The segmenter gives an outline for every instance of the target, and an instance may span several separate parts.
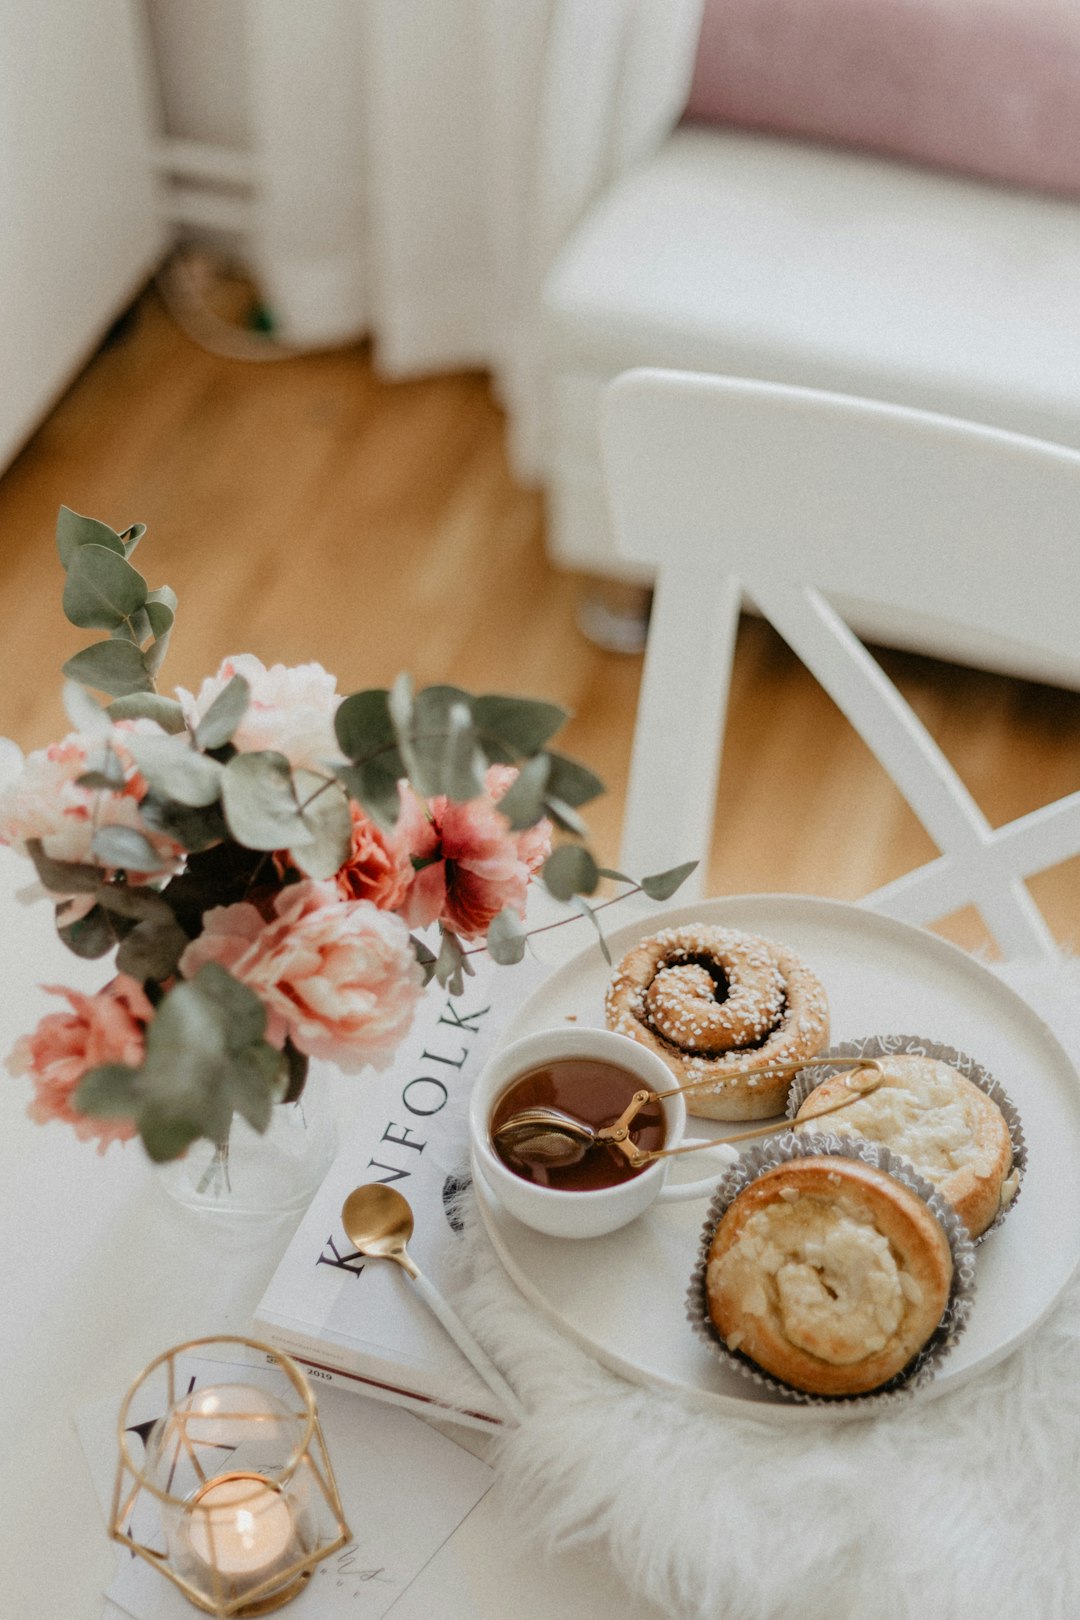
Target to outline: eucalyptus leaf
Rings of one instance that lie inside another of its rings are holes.
[[[352,817],[348,797],[340,781],[323,777],[314,772],[299,770],[295,773],[294,784],[307,834],[306,841],[290,849],[290,858],[307,876],[317,880],[328,879],[335,874],[349,857],[352,847]]]
[[[245,1055],[229,1058],[219,1074],[218,1082],[206,1087],[201,1098],[203,1135],[216,1142],[227,1142],[232,1124],[234,1109],[245,1088],[240,1080],[240,1069],[247,1059]],[[272,1101],[276,1100],[279,1088],[276,1077],[280,1068],[280,1055],[275,1048],[269,1048],[270,1061],[264,1074],[264,1084],[273,1089]]]
[[[83,773],[74,780],[77,786],[92,790],[113,790],[116,785],[116,779],[104,771],[91,769]]]
[[[70,923],[63,923],[60,919],[64,908],[58,908],[57,922],[59,937],[73,953],[82,958],[95,959],[102,957],[116,945],[121,935],[121,931],[100,906],[96,906],[82,917]]]
[[[569,718],[568,712],[555,704],[542,701],[491,694],[473,700],[473,715],[485,749],[491,741],[502,744],[497,757],[512,760],[535,755]]]
[[[132,734],[125,742],[142,776],[155,791],[188,807],[201,808],[216,802],[221,796],[224,767],[217,761],[191,747],[182,738]]]
[[[194,1141],[206,1134],[194,1118],[178,1117],[151,1102],[145,1105],[139,1116],[139,1129],[145,1150],[154,1163],[165,1163],[180,1158]]]
[[[261,1037],[266,1013],[258,996],[216,964],[206,964],[192,980],[178,983],[163,997],[147,1032],[146,1052],[138,1087],[142,1102],[136,1122],[152,1157],[170,1157],[200,1135],[215,1141],[225,1140],[234,1108],[261,1130],[269,1119],[269,1110],[284,1088],[282,1055]]]
[[[124,870],[145,873],[161,871],[163,865],[162,858],[154,846],[144,835],[133,828],[116,824],[99,827],[94,833],[91,842],[92,851],[107,866]]]
[[[91,645],[68,659],[62,667],[62,674],[89,687],[106,692],[115,697],[124,697],[130,694],[153,691],[153,683],[139,648],[128,641],[110,640]]]
[[[424,798],[437,796],[448,791],[444,773],[445,763],[446,737],[426,735],[422,737],[401,737],[399,745],[409,781],[417,793]]]
[[[337,740],[344,754],[354,762],[365,760],[384,750],[396,750],[396,734],[389,710],[389,693],[384,689],[369,689],[346,697],[336,711],[334,722]]]
[[[599,868],[599,873],[600,877],[627,884],[638,887],[635,880],[626,874],[611,868]]]
[[[114,791],[124,787],[126,768],[124,763],[113,748],[107,745],[88,757],[87,770],[78,780],[80,784]]]
[[[147,582],[124,558],[113,550],[97,544],[84,544],[76,550],[70,562],[63,594],[63,609],[69,621],[81,628],[112,629],[130,620],[145,604],[147,597]]]
[[[226,969],[216,963],[204,964],[191,984],[192,990],[206,1004],[216,1009],[222,1020],[221,1029],[227,1051],[236,1054],[264,1035],[266,1021],[265,1007],[256,993],[231,975]]]
[[[134,614],[126,624],[111,632],[114,637],[118,637],[125,632],[129,632],[128,638],[141,646],[152,634],[150,618],[147,609],[144,607]]]
[[[250,849],[268,850],[290,848],[310,842],[309,830],[299,810],[288,761],[280,754],[268,751],[238,754],[225,766],[223,778],[223,807],[229,829],[238,842]]]
[[[235,1063],[232,1069],[230,1091],[233,1106],[257,1132],[265,1132],[270,1123],[274,1105],[284,1097],[288,1083],[288,1071],[280,1053],[264,1042],[261,1047],[245,1053]]]
[[[453,710],[465,709],[464,724],[471,723],[473,698],[464,689],[446,684],[438,684],[423,689],[414,697],[413,708],[412,729],[417,733],[425,731],[442,732],[449,724]]]
[[[411,933],[410,941],[418,963],[423,971],[425,987],[434,976],[437,958],[425,942],[416,935]]]
[[[167,698],[151,691],[146,691],[115,699],[108,707],[107,713],[112,721],[142,718],[152,719],[168,734],[177,734],[187,729],[182,707],[176,700]]]
[[[147,666],[153,676],[157,674],[165,658],[176,614],[177,599],[170,587],[162,587],[148,594],[144,614],[147,624],[147,632],[154,636],[153,644],[144,654]]]
[[[542,871],[543,881],[554,897],[562,901],[570,901],[575,895],[592,894],[599,883],[599,870],[590,852],[582,846],[574,844],[563,844],[547,858]]]
[[[105,1065],[88,1072],[76,1093],[76,1107],[101,1117],[132,1117],[152,1158],[161,1162],[176,1157],[201,1135],[217,1143],[226,1140],[234,1110],[239,1112],[258,1130],[266,1129],[274,1103],[283,1096],[294,1072],[299,1086],[307,1063],[300,1054],[284,1055],[264,1040],[265,1010],[258,996],[216,964],[208,964],[190,981],[180,981],[163,996],[147,1029],[145,1058],[141,1066]]]
[[[469,708],[463,704],[455,704],[450,709],[447,720],[448,732],[445,745],[442,775],[443,791],[452,799],[459,802],[467,802],[478,797],[484,792],[486,761],[479,747]]]
[[[38,878],[46,889],[57,894],[95,893],[102,881],[102,872],[97,866],[56,860],[46,855],[41,839],[28,839],[26,843],[27,852],[34,864]]]
[[[699,863],[695,860],[684,863],[667,871],[641,878],[640,886],[644,893],[654,900],[662,901],[671,897],[695,869]]]
[[[388,694],[388,709],[397,736],[408,733],[412,724],[413,714],[413,683],[410,675],[406,672],[402,672],[396,678]]]
[[[168,634],[152,641],[149,647],[145,649],[143,654],[145,665],[152,678],[156,678],[159,672],[167,650],[168,642]]]
[[[147,828],[164,833],[181,845],[190,855],[204,851],[228,838],[228,829],[219,805],[215,804],[201,808],[190,808],[169,799],[161,799],[151,791],[140,805],[140,817]]]
[[[389,693],[382,689],[372,689],[348,696],[339,707],[335,716],[335,732],[341,749],[356,765],[335,768],[350,795],[384,828],[393,828],[400,810],[399,781],[407,774],[389,708]]]
[[[78,1111],[98,1118],[132,1117],[137,1114],[139,1106],[138,1084],[139,1069],[123,1064],[100,1065],[87,1071],[73,1093],[72,1100]]]
[[[395,724],[401,755],[411,782],[421,796],[430,797],[443,794],[466,801],[483,791],[483,761],[477,750],[471,719],[471,698],[462,689],[445,685],[429,687],[417,694],[406,709],[399,678],[390,695],[391,714]]]
[[[404,772],[395,751],[395,764],[399,766],[396,770],[383,758],[372,759],[356,765],[336,768],[336,773],[350,795],[381,828],[392,831],[399,816],[401,804],[399,781]]]
[[[125,549],[123,540],[111,527],[98,520],[81,515],[62,505],[58,515],[56,531],[57,546],[62,564],[67,569],[78,549],[87,544],[99,545],[115,552],[122,557]]]
[[[486,940],[488,953],[497,964],[504,965],[514,965],[524,957],[527,937],[523,923],[513,907],[505,907],[495,917],[489,926]]]
[[[173,909],[162,893],[146,885],[117,882],[101,882],[98,891],[98,903],[107,910],[117,915],[137,920],[173,921]]]
[[[111,736],[113,722],[109,713],[78,682],[66,680],[63,687],[63,704],[68,717],[73,725],[85,738],[102,739]]]
[[[178,606],[178,600],[175,592],[168,585],[148,592],[145,604],[145,610],[149,624],[150,632],[159,639],[167,635],[173,626]]]
[[[484,790],[485,757],[480,750],[471,714],[471,697],[459,688],[442,685],[425,689],[416,696],[408,725],[395,725],[400,754],[410,781],[423,798],[443,794],[462,802],[478,797]]]
[[[120,943],[116,958],[117,968],[142,982],[149,980],[163,982],[175,974],[181,957],[190,942],[188,935],[169,911],[167,918],[154,918],[140,921]]]
[[[531,826],[541,819],[544,812],[544,798],[551,764],[547,756],[539,755],[523,764],[516,779],[498,801],[498,807],[501,813],[507,817],[513,830],[522,830]]]
[[[604,785],[601,779],[583,765],[562,755],[548,751],[547,756],[551,763],[548,785],[548,795],[575,808],[590,801],[604,792]]]
[[[459,940],[452,931],[443,929],[440,948],[434,967],[434,975],[440,985],[448,990],[451,995],[462,995],[464,986],[464,974],[468,967],[467,960]]]
[[[579,895],[575,895],[571,902],[576,910],[590,921],[596,932],[602,955],[609,966],[613,965],[610,950],[604,935],[599,918],[594,909]]]
[[[578,813],[564,801],[549,794],[545,796],[545,807],[549,815],[558,827],[583,840],[589,836],[588,825]]]
[[[279,1100],[285,1102],[294,1102],[299,1100],[305,1087],[309,1066],[308,1056],[297,1049],[289,1038],[286,1038],[282,1051],[285,1086],[283,1094]]]
[[[129,558],[145,534],[147,526],[142,523],[136,523],[120,533],[119,538],[123,545],[125,555]]]
[[[248,706],[250,699],[250,686],[244,676],[238,674],[233,676],[212,703],[195,730],[195,742],[200,749],[217,749],[230,742]]]

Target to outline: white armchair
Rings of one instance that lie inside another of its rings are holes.
[[[1080,448],[1080,208],[1075,201],[824,145],[730,128],[683,125],[663,135],[593,201],[555,258],[542,287],[540,320],[552,556],[563,565],[615,580],[651,583],[615,557],[599,462],[599,402],[606,383],[624,369],[645,365],[722,373],[817,388],[922,408]],[[886,642],[1075,685],[1078,669],[977,638],[960,645],[909,613],[886,611],[858,629]],[[1037,549],[1022,566],[1040,566]]]

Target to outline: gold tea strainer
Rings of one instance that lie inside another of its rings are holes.
[[[634,1093],[622,1115],[612,1125],[596,1128],[555,1106],[534,1105],[512,1114],[492,1132],[492,1142],[503,1154],[520,1162],[552,1168],[577,1163],[592,1149],[610,1144],[622,1152],[635,1169],[655,1160],[755,1138],[792,1128],[787,1119],[708,1141],[695,1141],[672,1149],[640,1150],[629,1137],[630,1124],[646,1104],[717,1083],[711,1078],[657,1092],[643,1088]],[[826,1065],[834,1069],[851,1068],[843,1083],[851,1095],[821,1103],[802,1116],[808,1120],[839,1110],[879,1087],[885,1074],[877,1059],[820,1057],[761,1067],[747,1073],[771,1077],[792,1076],[811,1066]]]

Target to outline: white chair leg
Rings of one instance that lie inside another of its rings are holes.
[[[620,857],[621,869],[636,877],[696,857],[700,867],[680,892],[680,898],[693,899],[704,891],[729,682],[741,600],[740,582],[729,576],[718,591],[715,572],[661,574],[654,597],[635,739]]]

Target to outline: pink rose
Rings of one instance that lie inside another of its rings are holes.
[[[133,1121],[113,1118],[103,1119],[81,1113],[72,1102],[72,1096],[87,1071],[105,1064],[140,1065],[145,1053],[145,1027],[153,1017],[153,1008],[137,981],[122,973],[93,997],[60,986],[44,986],[49,992],[66,998],[72,1011],[46,1014],[32,1033],[20,1038],[6,1062],[11,1074],[31,1076],[36,1092],[27,1112],[38,1124],[56,1119],[71,1124],[81,1140],[97,1139],[101,1154],[113,1140],[127,1140],[135,1134]]]
[[[396,829],[418,868],[401,912],[411,926],[425,926],[438,920],[467,940],[484,934],[497,913],[509,905],[524,919],[528,882],[544,861],[551,848],[551,823],[545,819],[521,832],[513,832],[496,804],[519,774],[514,767],[492,766],[486,776],[487,795],[463,803],[440,797],[424,802],[407,786],[402,787],[402,812]]]
[[[350,856],[337,873],[334,880],[342,897],[349,900],[367,899],[381,910],[398,910],[413,878],[412,863],[399,833],[386,834],[354,801],[350,801],[352,820],[352,841]]]
[[[216,961],[257,993],[267,1010],[267,1039],[280,1047],[287,1035],[302,1053],[331,1060],[350,1073],[369,1065],[384,1068],[410,1025],[424,980],[401,918],[365,900],[343,901],[334,882],[305,881],[289,886],[274,897],[274,916],[267,922],[254,906],[245,902],[212,909],[204,916],[204,931],[187,947],[180,961],[180,973],[191,979],[205,962]]]
[[[80,864],[103,865],[90,849],[95,829],[115,825],[135,830],[148,840],[160,857],[159,871],[175,871],[181,863],[183,851],[173,839],[144,825],[138,809],[148,790],[124,744],[126,734],[165,735],[152,720],[122,721],[113,728],[111,743],[124,769],[123,781],[117,788],[101,790],[80,786],[77,779],[88,770],[92,757],[100,751],[98,745],[77,732],[28,756],[19,775],[0,794],[0,842],[12,846],[25,856],[27,839],[41,839],[45,854],[55,860]],[[92,895],[75,896],[64,921],[71,921],[94,905]],[[129,881],[139,881],[152,874],[128,873]],[[54,898],[70,898],[54,891]]]
[[[277,663],[269,668],[251,654],[239,654],[224,660],[216,675],[205,679],[196,697],[181,688],[176,689],[189,729],[193,730],[234,675],[243,675],[250,687],[250,703],[231,741],[239,752],[271,750],[281,754],[294,766],[317,768],[323,761],[342,761],[343,757],[334,732],[333,717],[341,701],[334,677],[317,663],[291,667]]]

